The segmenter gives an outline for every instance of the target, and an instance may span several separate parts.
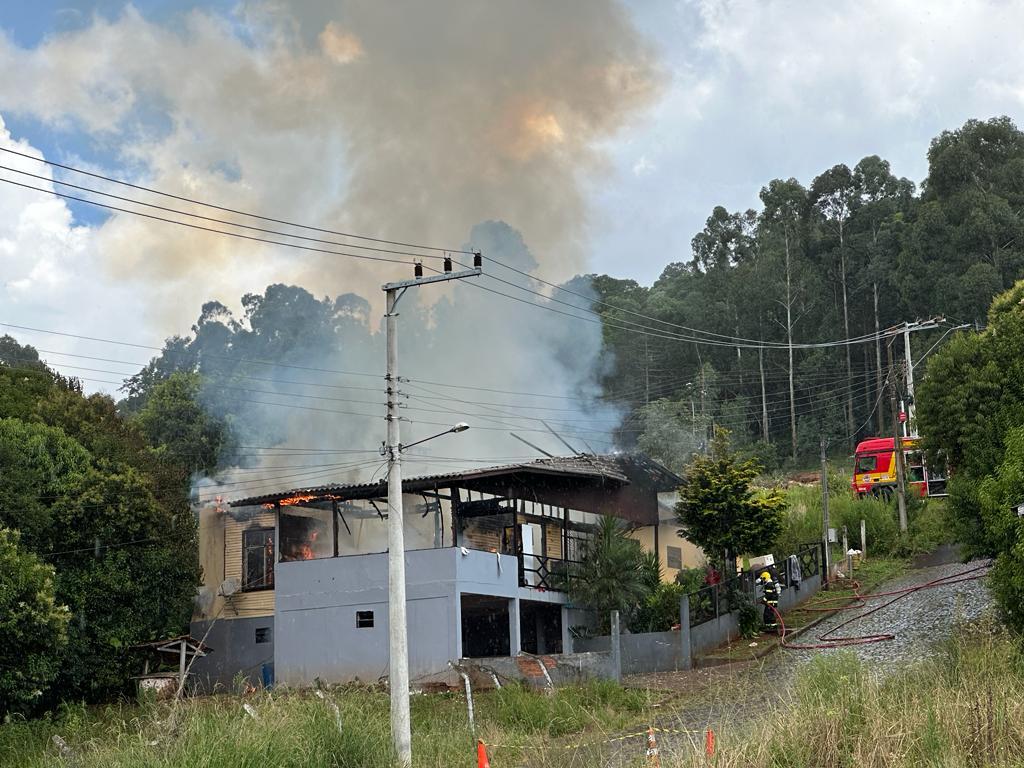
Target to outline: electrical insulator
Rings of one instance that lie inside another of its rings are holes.
[[[482,268],[482,256],[480,252],[474,252],[473,264],[474,268],[478,269]]]
[[[444,273],[448,273],[452,271],[452,260],[450,256],[446,256],[444,259]]]
[[[421,262],[416,262],[414,266],[414,278],[419,279],[423,277],[423,267]]]

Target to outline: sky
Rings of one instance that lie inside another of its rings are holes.
[[[179,194],[291,221],[456,249],[481,220],[504,220],[521,232],[544,277],[561,280],[591,271],[651,284],[668,263],[689,259],[690,241],[716,204],[735,210],[758,206],[758,190],[772,178],[793,176],[806,184],[827,168],[877,153],[891,162],[894,172],[920,182],[926,174],[928,142],[970,119],[1006,115],[1024,124],[1024,3],[999,0],[799,3],[774,0],[597,0],[551,3],[275,1],[39,0],[0,3],[0,146]],[[144,362],[167,335],[187,332],[203,302],[214,298],[237,308],[240,296],[275,281],[302,285],[318,296],[356,291],[378,304],[382,281],[406,277],[399,265],[359,262],[236,241],[103,210],[0,183],[0,322],[137,343],[116,353],[119,360]],[[103,344],[19,330],[18,337],[48,351],[111,356]],[[5,152],[0,164],[34,173],[39,179],[0,169],[0,176],[52,189],[53,168]],[[82,371],[90,388],[111,389],[114,374]]]

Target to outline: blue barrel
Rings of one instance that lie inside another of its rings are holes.
[[[263,687],[266,689],[272,688],[274,683],[274,667],[273,663],[264,663],[261,668],[261,675]]]

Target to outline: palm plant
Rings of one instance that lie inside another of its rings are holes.
[[[637,541],[629,537],[629,531],[621,521],[612,517],[602,517],[596,527],[594,537],[585,544],[581,558],[570,581],[570,597],[575,604],[593,609],[597,612],[602,630],[608,630],[611,611],[618,610],[625,620],[644,601],[649,592],[644,565],[643,551]]]

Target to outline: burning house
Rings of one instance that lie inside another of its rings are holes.
[[[570,627],[584,620],[567,598],[567,581],[599,516],[610,515],[628,522],[642,546],[658,553],[666,578],[673,579],[678,568],[697,566],[701,555],[694,546],[677,537],[672,503],[680,478],[646,457],[583,455],[404,479],[403,490],[411,680],[447,679],[449,659],[571,651]],[[240,674],[256,684],[274,679],[292,685],[360,680],[372,683],[388,673],[387,486],[383,481],[365,484],[331,485],[266,494],[207,508],[201,511],[200,544],[204,581],[191,629],[193,637],[205,637],[218,652],[196,662],[194,674],[205,686],[228,685]]]

